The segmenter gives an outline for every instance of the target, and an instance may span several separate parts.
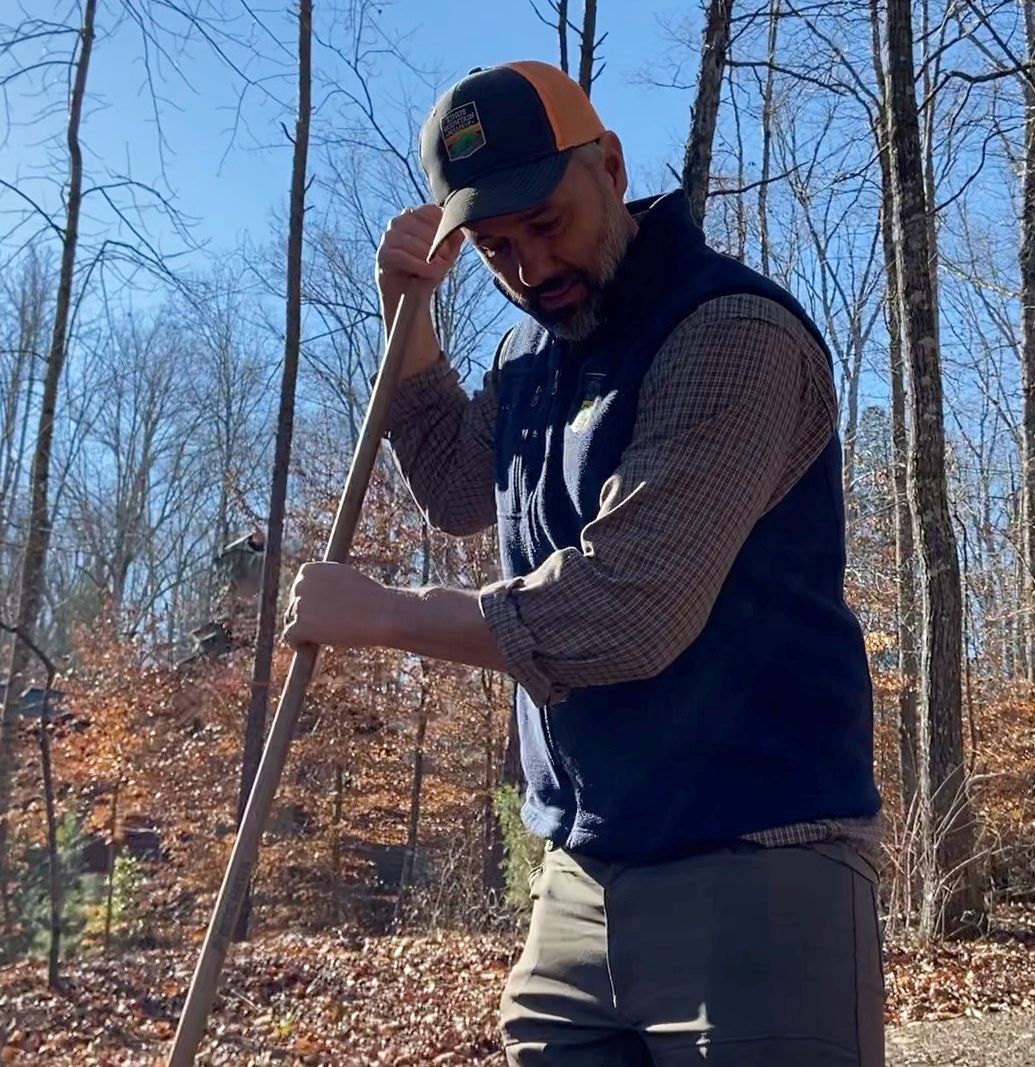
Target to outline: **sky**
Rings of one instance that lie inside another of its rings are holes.
[[[158,138],[140,31],[119,14],[122,0],[101,0],[89,82],[90,103],[82,126],[88,176],[103,160],[108,169],[170,192],[179,211],[191,221],[191,238],[209,251],[229,250],[246,237],[258,242],[268,239],[274,213],[283,214],[290,177],[290,147],[279,122],[293,123],[295,39],[289,13],[295,5],[248,4],[283,43],[278,44],[242,16],[234,31],[252,32],[262,59],[245,47],[232,53],[235,64],[274,93],[279,104],[263,98],[262,89],[248,89],[234,134],[239,81],[202,41],[181,49],[167,43],[164,56],[152,47],[147,57],[157,77],[163,144]],[[382,108],[408,98],[419,110],[430,109],[437,91],[472,68],[512,59],[558,60],[556,34],[538,19],[528,0],[398,0],[380,5],[380,22],[424,76],[412,76],[398,64],[384,63],[375,85]],[[660,174],[662,160],[677,162],[689,122],[689,92],[643,84],[645,70],[663,78],[672,71],[664,25],[688,19],[687,4],[601,0],[598,27],[609,34],[601,51],[606,64],[592,95],[605,124],[620,133],[639,192],[647,192],[643,171]],[[52,178],[65,172],[60,152],[47,159],[42,142],[47,135],[59,134],[64,117],[60,107],[41,119],[38,99],[15,91],[9,94],[7,111],[11,121],[0,143],[0,176],[30,192],[39,203],[52,208],[59,191]],[[0,24],[20,21],[12,9],[67,18],[75,6],[67,0],[1,0]],[[148,234],[165,253],[184,247],[172,227],[155,212],[144,209]],[[337,59],[318,45],[313,55],[317,80]],[[315,0],[317,27],[324,37],[335,28],[321,23],[331,9]],[[314,92],[317,124],[331,101],[318,85]],[[244,0],[222,0],[225,11],[243,12]],[[697,57],[683,51],[688,74],[696,75]],[[44,48],[35,48],[22,58],[46,58]],[[311,171],[319,167],[318,148],[311,157]]]

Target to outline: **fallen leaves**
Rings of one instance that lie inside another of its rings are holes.
[[[995,939],[966,942],[890,945],[887,950],[887,1016],[891,1023],[947,1019],[968,1014],[1035,1009],[1035,937],[1018,930],[1019,936],[999,935]]]
[[[498,1000],[505,977],[519,946],[510,937],[456,934],[415,937],[353,937],[344,941],[339,932],[314,934],[282,934],[233,948],[198,1062],[206,1065],[274,1063],[409,1067],[449,1064],[502,1064],[496,1034]],[[157,1064],[172,1038],[195,956],[186,950],[135,952],[117,961],[97,959],[67,965],[67,987],[60,993],[41,993],[42,973],[37,965],[18,964],[0,973],[0,1024],[11,1017],[19,1019],[19,1029],[6,1044],[0,1062],[132,1067]]]
[[[521,945],[512,936],[451,933],[421,936],[363,936],[357,931],[328,930],[315,933],[281,933],[233,947],[198,1064],[212,1066],[281,1064],[347,1067],[441,1067],[456,1064],[503,1065],[497,1038],[497,1007],[506,975]],[[95,959],[68,965],[66,988],[60,993],[43,992],[40,966],[21,963],[0,972],[0,1028],[17,1024],[0,1053],[0,1063],[74,1065],[84,1067],[149,1067],[159,1063],[173,1035],[195,960],[193,949],[136,952],[119,959]],[[887,951],[888,1023],[1035,1009],[1035,942],[1020,925],[1031,913],[1016,911],[1009,916],[1017,934],[977,942],[918,945],[892,944]]]

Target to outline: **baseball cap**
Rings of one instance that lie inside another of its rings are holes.
[[[547,199],[563,177],[572,149],[598,139],[606,130],[582,87],[557,67],[539,61],[517,61],[473,71],[442,95],[421,129],[420,157],[435,200],[444,210],[430,253],[458,227],[492,216],[528,210]]]

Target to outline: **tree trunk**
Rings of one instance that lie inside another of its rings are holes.
[[[113,787],[109,823],[109,842],[104,937],[104,948],[106,953],[110,948],[110,941],[113,911],[114,873],[117,856],[117,842],[116,838],[118,814],[118,802],[120,785],[117,781]]]
[[[693,216],[699,223],[703,224],[708,193],[712,149],[721,95],[729,39],[733,0],[710,0],[702,54],[698,88],[693,113],[691,130],[685,148],[682,178],[683,187],[689,197]]]
[[[907,487],[913,515],[920,597],[920,633],[919,710],[921,745],[927,766],[920,776],[922,800],[930,802],[934,833],[932,861],[942,906],[938,910],[945,933],[954,934],[980,927],[984,917],[977,866],[970,862],[974,837],[973,818],[967,794],[963,760],[961,672],[962,608],[958,556],[948,505],[942,387],[938,338],[930,266],[932,259],[916,99],[911,6],[907,0],[887,0],[889,111],[902,339],[909,366],[909,402]]]
[[[340,825],[342,818],[345,777],[342,765],[337,763],[334,768],[335,778],[334,796],[332,812],[332,829],[331,892],[332,923],[336,925],[341,921],[341,851]]]
[[[30,481],[31,503],[21,575],[16,628],[31,640],[35,637],[43,589],[44,571],[50,532],[48,493],[55,413],[61,377],[67,353],[67,340],[81,211],[83,167],[79,133],[93,41],[96,0],[87,0],[79,40],[79,52],[71,95],[67,137],[70,169],[65,230],[62,236],[62,259]],[[18,707],[29,658],[29,647],[21,637],[15,636],[7,682],[6,697],[0,721],[0,895],[7,900],[7,818],[17,736]]]
[[[485,891],[502,891],[505,887],[503,864],[505,854],[503,833],[495,811],[494,801],[498,784],[502,782],[507,770],[506,766],[501,766],[500,747],[494,732],[495,710],[500,686],[511,682],[492,672],[483,669],[480,673],[481,686],[484,699],[483,734],[484,756],[484,780],[483,821],[485,830],[482,884]]]
[[[597,43],[596,36],[597,0],[585,0],[583,24],[581,35],[579,82],[586,94],[590,96],[594,77],[594,69]]]
[[[775,65],[781,5],[781,0],[771,0],[768,37],[768,63],[763,97],[762,116],[762,163],[758,196],[758,216],[761,272],[768,275],[770,271],[770,254],[768,220],[768,188],[771,169],[772,143],[772,129],[774,109],[774,97]]]
[[[62,883],[58,842],[58,828],[49,731],[50,719],[50,701],[56,670],[54,663],[25,632],[18,627],[0,621],[0,628],[23,642],[27,650],[38,658],[46,673],[46,682],[41,703],[40,720],[37,735],[40,751],[48,860],[49,931],[50,941],[48,956],[48,987],[57,990],[60,984],[59,970],[63,904]]]
[[[936,32],[930,26],[930,0],[923,0],[921,7],[921,38],[924,43],[921,61],[923,66],[922,87],[923,98],[926,103],[922,115],[923,125],[922,133],[924,186],[927,209],[927,224],[928,228],[932,298],[936,336],[940,336],[940,318],[938,244],[935,155],[935,139],[937,131],[937,119],[936,114],[937,94],[933,91],[940,65],[940,57],[932,58],[928,55],[931,44],[931,35]]]
[[[918,783],[919,728],[917,718],[916,601],[912,520],[907,489],[907,448],[905,370],[900,310],[901,304],[895,234],[895,214],[890,136],[888,87],[882,55],[879,6],[877,0],[871,0],[872,47],[875,71],[881,103],[874,132],[882,176],[881,228],[885,266],[891,410],[893,480],[895,499],[895,517],[898,661],[900,684],[898,703],[898,739],[902,814],[909,813],[916,799]]]
[[[275,632],[277,628],[281,556],[300,343],[302,292],[302,261],[307,163],[311,105],[312,0],[301,0],[299,9],[298,104],[294,143],[287,254],[287,295],[285,349],[261,589],[256,648],[244,742],[237,824],[240,825],[260,761],[267,714]],[[233,938],[238,941],[247,939],[251,908],[251,890],[249,886],[240,911]]]
[[[414,745],[414,764],[411,788],[406,847],[400,881],[396,910],[396,919],[398,920],[406,894],[412,882],[418,845],[424,770],[425,747],[429,710],[429,691],[427,662],[421,660],[421,682]]]
[[[62,878],[58,846],[56,807],[49,734],[49,701],[53,675],[51,670],[42,703],[41,720],[39,724],[39,739],[47,832],[49,895],[50,941],[48,956],[48,988],[54,990],[60,987],[59,965],[60,961],[63,901],[62,896]]]
[[[511,681],[511,707],[505,751],[499,780],[501,785],[513,785],[518,789],[519,793],[523,793],[526,783],[520,759],[520,747],[516,711],[516,692],[515,685]]]
[[[890,335],[890,374],[891,384],[893,479],[895,496],[895,517],[899,675],[898,724],[902,804],[904,812],[908,812],[915,801],[918,783],[919,737],[917,702],[918,669],[916,649],[917,620],[913,526],[907,489],[907,453],[905,372],[898,309],[899,296],[891,215],[888,216],[891,269],[888,273],[888,301],[896,303]]]
[[[1024,668],[1028,682],[1035,682],[1035,85],[1030,74],[1024,77],[1025,139],[1020,261],[1022,318],[1023,450],[1022,532],[1023,572],[1023,611],[1018,621],[1023,637]],[[1031,0],[1023,0],[1029,64],[1035,60],[1035,3]]]
[[[406,847],[395,911],[396,923],[400,919],[407,891],[412,881],[418,842],[424,770],[425,743],[429,711],[428,666],[426,660],[421,659],[421,679],[414,747],[414,763]],[[427,522],[422,520],[421,529],[422,551],[422,586],[426,586],[430,578],[431,551],[430,532]]]
[[[568,40],[567,36],[568,22],[568,0],[557,0],[557,8],[558,24],[557,22],[560,67],[565,74],[569,74]]]
[[[843,490],[848,528],[850,535],[858,519],[858,498],[856,483],[860,386],[864,345],[859,323],[858,310],[852,316],[850,327],[851,339],[851,358],[845,362],[847,388],[845,392],[845,418],[843,438]]]

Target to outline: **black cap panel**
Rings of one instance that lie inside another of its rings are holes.
[[[425,123],[421,133],[421,158],[436,201],[441,205],[450,193],[470,186],[486,175],[544,157],[557,152],[557,140],[542,101],[530,81],[512,69],[501,66],[475,72],[462,80],[440,100]]]

